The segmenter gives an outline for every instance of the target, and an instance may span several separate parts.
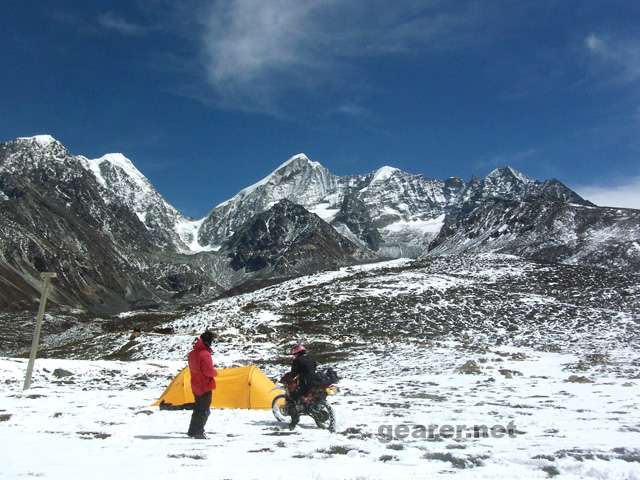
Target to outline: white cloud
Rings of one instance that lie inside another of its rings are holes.
[[[624,182],[609,186],[595,185],[590,185],[580,186],[575,189],[582,197],[600,206],[620,207],[640,209],[640,177],[633,177]]]
[[[349,102],[338,106],[335,110],[336,114],[344,115],[350,117],[358,117],[370,114],[370,111],[366,108],[360,105],[353,103]]]
[[[150,31],[150,27],[138,24],[130,21],[112,12],[106,12],[99,15],[97,20],[99,25],[103,28],[112,30],[123,35],[135,36],[144,35]]]
[[[626,83],[640,80],[640,39],[625,38],[621,38],[604,35],[598,35],[591,33],[584,40],[585,46],[595,60],[597,60],[601,66],[607,69],[607,74],[612,75],[614,80],[621,83]]]
[[[589,50],[595,53],[600,54],[606,54],[607,50],[604,43],[602,39],[592,33],[588,35],[585,39],[585,44]]]
[[[454,6],[440,0],[352,0],[348,1],[330,0],[309,2],[297,0],[221,0],[215,2],[204,22],[205,32],[202,39],[208,80],[219,102],[235,108],[268,111],[277,110],[281,100],[293,91],[303,91],[314,94],[329,90],[343,94],[351,88],[362,88],[366,80],[359,78],[355,64],[357,60],[375,56],[395,54],[409,54],[416,48],[443,49],[450,48],[466,40],[471,41],[467,28],[478,18],[479,10],[474,3],[458,3]],[[343,98],[335,104],[347,103]]]

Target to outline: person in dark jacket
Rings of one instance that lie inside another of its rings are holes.
[[[191,386],[195,399],[195,403],[188,431],[188,436],[197,439],[207,439],[204,431],[205,425],[210,414],[210,407],[212,399],[212,393],[216,386],[215,379],[217,372],[212,357],[211,345],[214,337],[213,333],[207,330],[198,338],[194,344],[193,350],[188,354],[188,362],[191,379]]]
[[[298,402],[316,383],[316,373],[317,363],[314,357],[307,352],[305,346],[299,343],[292,347],[291,354],[293,358],[290,374],[293,376],[298,376],[298,388],[290,393],[290,397],[293,402]],[[293,430],[299,421],[299,415],[296,408],[291,408],[291,420],[289,428]]]

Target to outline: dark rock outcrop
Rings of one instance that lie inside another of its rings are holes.
[[[300,274],[335,268],[372,257],[356,245],[339,234],[318,216],[309,212],[301,206],[286,200],[281,200],[268,210],[255,216],[243,225],[225,244],[224,249],[230,260],[231,267],[235,270],[243,269],[247,272],[259,272],[280,275]]]

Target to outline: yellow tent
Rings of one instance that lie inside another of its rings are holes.
[[[275,387],[274,383],[255,365],[224,369],[219,369],[216,379],[216,388],[213,393],[211,407],[216,408],[265,409],[270,409],[274,397],[283,392]],[[190,372],[187,366],[172,381],[158,400],[153,404],[163,409],[185,409],[192,408],[195,401],[190,384]]]

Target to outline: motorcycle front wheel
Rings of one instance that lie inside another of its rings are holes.
[[[288,422],[287,418],[289,415],[287,411],[287,402],[286,395],[280,394],[275,397],[272,402],[272,412],[277,421],[284,422]]]
[[[333,433],[335,430],[335,416],[333,410],[330,405],[323,401],[313,406],[313,408],[309,411],[309,415],[313,418],[317,426],[322,429],[326,429]]]

